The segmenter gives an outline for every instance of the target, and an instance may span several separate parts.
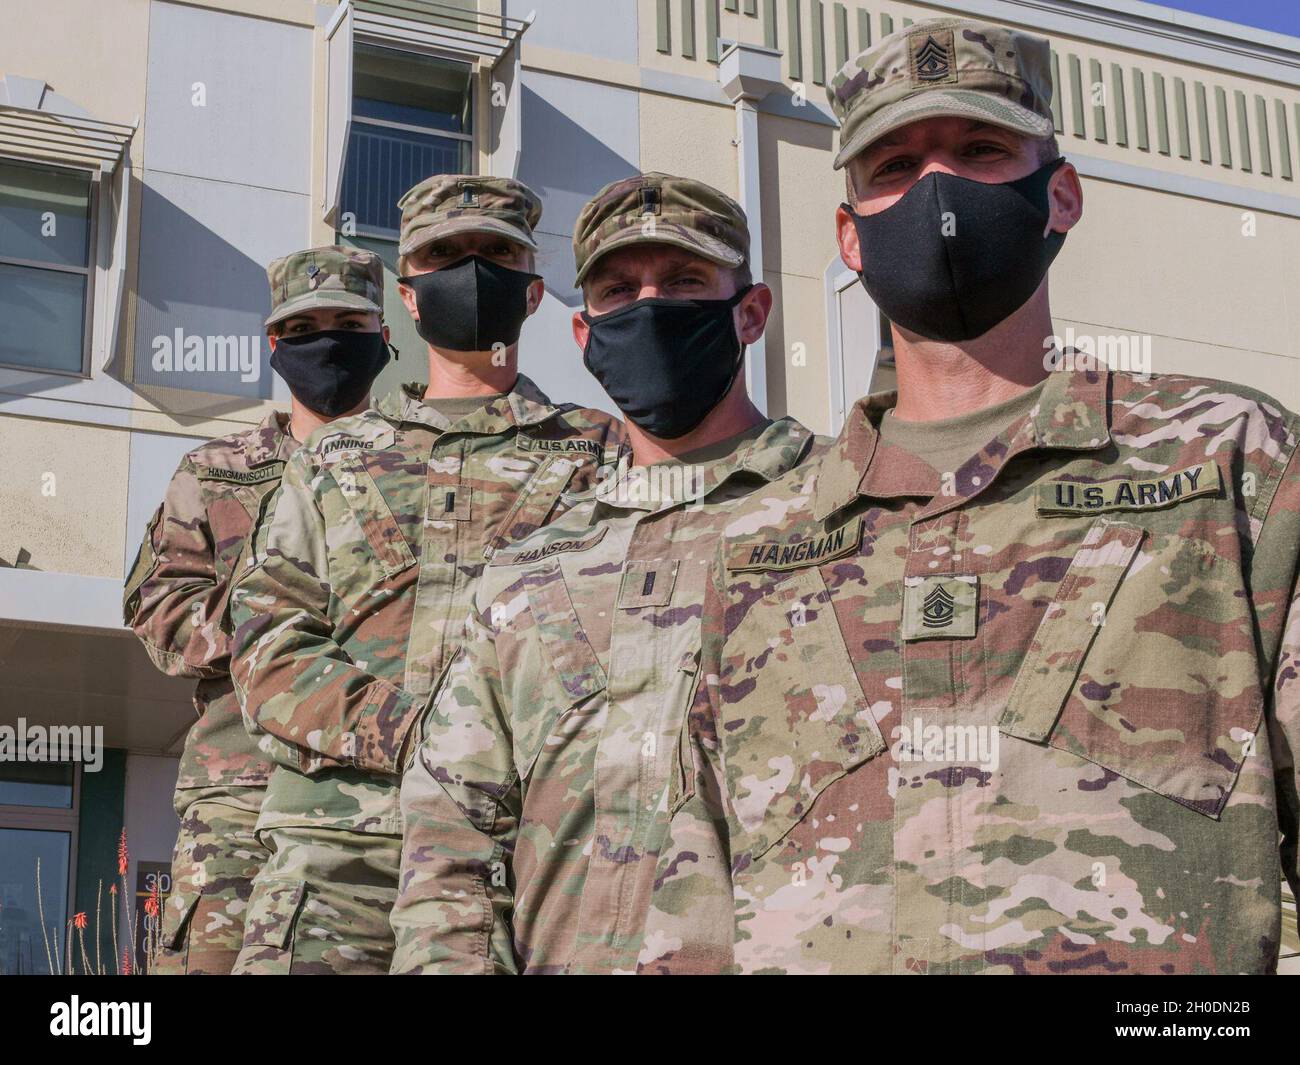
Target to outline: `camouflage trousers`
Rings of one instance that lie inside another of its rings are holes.
[[[400,837],[303,826],[262,829],[261,836],[272,853],[255,884],[235,974],[387,974],[394,949],[394,936],[388,919],[397,895],[401,850]]]
[[[263,788],[229,788],[212,798],[205,790],[186,804],[183,793],[177,793],[177,807],[183,806],[180,829],[172,861],[172,889],[163,906],[158,953],[149,971],[161,975],[204,974],[230,974],[240,949],[244,931],[244,921],[255,878],[269,854],[254,834]]]

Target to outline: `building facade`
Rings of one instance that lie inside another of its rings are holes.
[[[266,263],[290,250],[337,241],[373,248],[387,261],[386,309],[402,358],[383,373],[377,391],[423,375],[423,348],[396,296],[396,197],[419,178],[438,171],[516,175],[543,196],[539,264],[548,295],[523,332],[521,366],[554,397],[614,409],[583,368],[567,324],[577,305],[569,237],[581,204],[606,182],[646,169],[690,174],[716,185],[745,205],[755,230],[755,272],[775,290],[776,308],[764,343],[748,352],[750,389],[772,415],[792,414],[819,432],[834,432],[858,395],[892,384],[887,326],[836,254],[832,216],[845,191],[831,164],[835,134],[823,87],[843,61],[894,29],[936,14],[974,15],[1034,30],[1052,39],[1057,139],[1084,177],[1085,213],[1052,270],[1057,333],[1122,363],[1237,380],[1300,406],[1300,268],[1300,40],[1151,5],[1110,0],[844,0],[48,0],[12,2],[0,38],[0,441],[0,727],[101,727],[100,764],[0,760],[0,971],[41,971],[60,961],[44,942],[114,885],[134,906],[166,870],[176,825],[169,806],[176,757],[192,717],[189,684],[160,677],[120,622],[120,586],[179,456],[203,440],[254,424],[288,395],[265,361]],[[44,876],[39,900],[32,875],[38,856]],[[121,830],[130,851],[119,874]]]

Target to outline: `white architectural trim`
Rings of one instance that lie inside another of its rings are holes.
[[[0,622],[111,630],[126,632],[122,620],[123,580],[16,568],[0,568]]]
[[[967,0],[945,3],[940,0],[922,1],[960,16],[986,18],[995,22],[1016,23],[1050,34],[1054,33],[1244,75],[1295,85],[1300,81],[1300,38],[1131,0]]]

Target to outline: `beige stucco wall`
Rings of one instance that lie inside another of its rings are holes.
[[[1059,329],[1072,322],[1077,331],[1151,334],[1155,369],[1225,378],[1261,389],[1294,408],[1300,408],[1300,304],[1295,295],[1299,275],[1295,248],[1300,245],[1300,219],[1254,211],[1255,236],[1243,235],[1243,208],[1085,178],[1085,216],[1065,244],[1052,272],[1052,302]]]
[[[1053,303],[1058,331],[1151,335],[1155,369],[1227,377],[1259,388],[1300,408],[1300,303],[1295,296],[1300,218],[1256,211],[1254,236],[1244,236],[1242,207],[1086,177],[1086,214],[1053,269]],[[832,215],[843,194],[841,177],[829,168],[835,132],[827,125],[764,113],[759,121],[764,273],[778,300],[768,330],[767,367],[770,412],[792,414],[822,433],[830,427],[825,272],[836,256]],[[0,438],[18,475],[0,483],[0,504],[9,516],[0,552],[26,546],[38,568],[116,577],[124,556],[128,431],[92,426],[95,411],[69,403],[56,421],[0,416]],[[129,123],[144,112],[149,0],[51,0],[40,5],[12,5],[0,43],[0,72],[40,78],[102,119]],[[692,61],[674,54],[656,52],[653,1],[638,4],[641,66],[524,44],[524,68],[582,79],[592,93],[610,85],[639,92],[640,165],[700,177],[739,198],[734,111],[728,104],[668,93],[649,73],[690,77],[702,97],[715,93],[716,68],[706,62],[702,32]],[[1293,108],[1297,89],[1082,41],[1053,41],[1084,56],[1100,59],[1108,82],[1110,61],[1188,80],[1193,159],[1156,153],[1153,114],[1150,152],[1126,148],[1111,144],[1073,136],[1071,107],[1064,105],[1063,151],[1170,175],[1215,181],[1249,191],[1292,193],[1298,183],[1200,162],[1191,79],[1228,88],[1233,151],[1239,150],[1231,90],[1245,90],[1253,113],[1255,93]],[[259,419],[269,405],[172,389],[136,387],[129,392],[129,426],[140,431],[217,436]],[[199,5],[313,26],[318,10],[311,0],[192,0]],[[131,144],[134,190],[127,284],[133,285],[139,221],[139,175],[148,152],[140,129]],[[318,160],[324,151],[324,37],[317,31],[313,152]],[[761,43],[761,22],[722,12],[721,35]],[[326,241],[331,231],[316,218],[324,166],[312,164],[313,237]],[[47,500],[26,471],[55,472],[60,494]],[[134,301],[129,298],[120,335],[132,338]],[[890,5],[891,12],[924,17],[921,5]],[[1217,154],[1218,136],[1211,87],[1211,139]],[[805,71],[810,76],[810,42],[804,37]],[[807,84],[809,98],[822,99],[822,88]],[[785,43],[784,5],[779,5],[782,47]],[[1280,169],[1274,129],[1274,171]]]
[[[0,481],[0,560],[7,565],[17,564],[19,552],[26,550],[25,564],[38,570],[120,578],[124,558],[130,433],[126,431],[26,418],[0,417],[0,452],[6,456],[6,474]]]

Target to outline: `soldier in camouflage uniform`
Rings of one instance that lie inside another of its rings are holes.
[[[135,630],[157,667],[169,675],[198,678],[194,703],[198,716],[187,735],[180,763],[174,802],[181,824],[172,864],[173,887],[163,910],[159,954],[154,973],[230,973],[239,949],[253,878],[268,856],[253,831],[272,766],[245,731],[230,676],[231,637],[226,606],[231,580],[245,554],[247,539],[263,499],[275,489],[298,440],[327,419],[294,397],[289,415],[273,412],[257,427],[206,443],[185,455],[149,528],[125,587],[124,622]],[[330,247],[299,252],[273,262],[268,269],[273,309],[266,323],[273,347],[284,336],[306,336],[324,329],[381,331],[382,265],[370,252]]]
[[[1188,377],[1140,375],[1055,351],[1048,372],[1040,340],[1046,286],[983,337],[938,345],[894,323],[901,391],[860,400],[831,449],[729,515],[704,610],[704,646],[690,742],[716,789],[726,830],[711,853],[730,862],[731,885],[712,877],[685,897],[673,883],[698,865],[699,838],[671,839],[660,862],[652,936],[691,900],[733,896],[736,971],[802,973],[1265,973],[1277,964],[1282,876],[1296,889],[1300,678],[1300,467],[1297,418],[1266,396],[1244,387]],[[897,194],[937,159],[956,174],[996,157],[1012,172],[1033,169],[1048,116],[1047,41],[984,24],[946,20],[911,26],[849,64],[830,88],[843,125],[841,163],[868,150],[849,190],[859,212],[871,212],[876,181],[898,181]],[[971,403],[949,417],[902,415],[935,364],[954,374],[977,352],[1006,399]],[[1077,190],[1053,188],[1051,228],[1077,219]],[[842,214],[841,251],[855,270],[874,253],[853,239]],[[1006,134],[966,126],[970,114],[1006,124]]]
[[[439,675],[460,641],[478,578],[492,555],[567,510],[573,496],[595,484],[600,469],[617,461],[624,435],[621,424],[603,412],[552,403],[516,368],[517,345],[463,352],[429,341],[429,385],[407,385],[375,409],[333,424],[308,439],[286,466],[281,491],[257,528],[253,561],[231,597],[237,631],[235,681],[245,712],[276,764],[257,827],[273,854],[257,878],[236,973],[387,973],[393,948],[388,913],[397,892],[401,829],[397,785],[405,747]],[[417,185],[402,201],[401,267],[412,289],[421,290],[420,275],[482,257],[473,267],[501,279],[530,268],[540,205],[531,191],[513,179],[437,176]],[[443,296],[439,312],[452,319],[486,322],[493,314],[469,286]],[[530,311],[541,297],[541,280],[527,282]]]
[[[722,397],[693,429],[664,440],[642,427],[648,412],[628,407],[631,459],[560,519],[493,557],[480,583],[465,642],[439,687],[418,748],[402,779],[403,851],[401,891],[392,918],[397,940],[393,970],[400,973],[634,972],[657,858],[669,820],[693,796],[687,752],[681,745],[698,666],[700,605],[721,522],[736,504],[798,464],[812,450],[812,434],[791,419],[767,420],[750,403],[740,371],[740,347],[760,337],[772,302],[767,286],[750,284],[746,219],[739,205],[702,182],[657,173],[613,182],[584,207],[574,233],[574,252],[588,313],[575,314],[575,334],[591,360],[589,334],[653,301],[676,301],[688,314],[703,301],[716,301],[730,340],[720,356]],[[682,394],[706,386],[681,357],[672,388]],[[730,923],[724,919],[698,931],[704,936],[721,931],[730,945]],[[654,332],[671,330],[672,307],[660,308]],[[638,352],[619,348],[612,358],[632,364]],[[617,396],[620,378],[606,379]]]

